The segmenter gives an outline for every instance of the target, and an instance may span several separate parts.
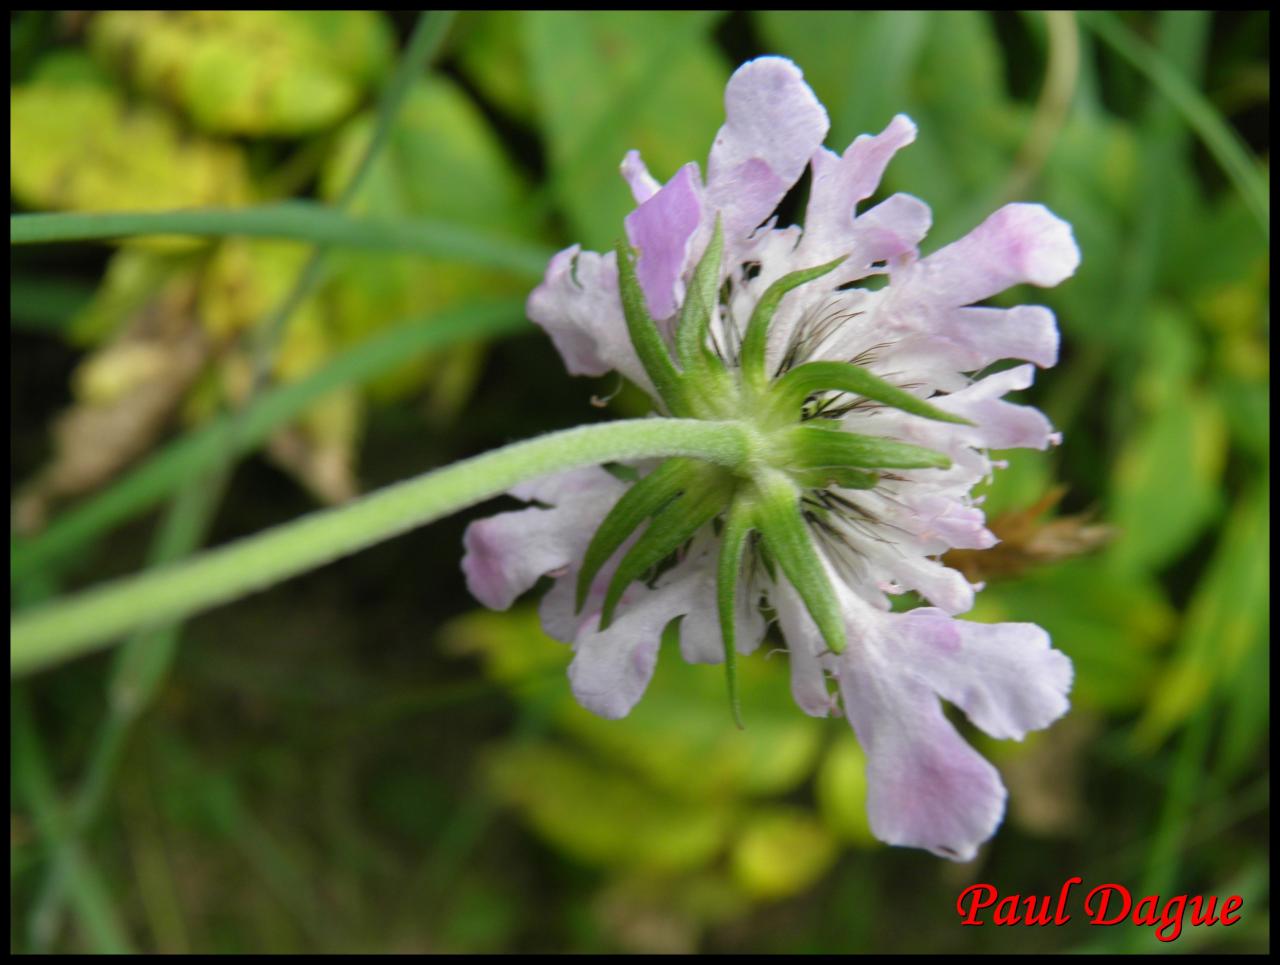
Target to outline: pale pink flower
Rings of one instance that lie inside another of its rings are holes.
[[[704,179],[693,162],[661,186],[633,151],[621,164],[638,206],[624,221],[648,311],[668,339],[718,221],[723,228],[722,301],[712,310],[707,344],[735,377],[748,318],[768,287],[790,273],[844,258],[838,267],[791,290],[779,303],[763,352],[770,380],[813,360],[855,364],[968,424],[929,418],[848,394],[825,391],[808,398],[796,420],[928,448],[949,458],[949,468],[901,468],[879,474],[870,489],[832,483],[797,489],[810,533],[843,615],[846,646],[834,653],[795,586],[748,550],[737,589],[736,648],[743,655],[756,649],[766,630],[762,607],[773,613],[788,647],[794,698],[812,716],[844,712],[867,754],[870,827],[884,841],[968,860],[1001,822],[1006,794],[996,770],[963,740],[941,710],[949,700],[992,737],[1019,739],[1066,713],[1071,663],[1033,623],[986,624],[954,619],[972,607],[976,587],[937,559],[950,548],[983,549],[996,543],[970,491],[994,469],[987,450],[1055,445],[1059,438],[1040,411],[1002,399],[1033,381],[1030,363],[976,378],[971,374],[1006,358],[1050,367],[1058,357],[1055,317],[1044,307],[990,308],[976,304],[1015,284],[1056,285],[1074,272],[1080,257],[1069,226],[1038,204],[1007,204],[964,237],[922,258],[918,249],[932,221],[925,202],[897,193],[862,212],[894,154],[917,137],[913,121],[899,114],[879,135],[858,137],[841,156],[824,148],[828,117],[794,63],[768,56],[739,67],[726,90],[726,121],[714,140]],[[603,468],[588,468],[516,488],[511,494],[534,505],[473,523],[466,533],[464,567],[472,593],[487,606],[503,610],[544,575],[554,580],[540,607],[546,632],[573,645],[570,682],[580,703],[606,718],[624,717],[640,698],[654,671],[662,629],[679,616],[681,654],[692,663],[725,659],[715,597],[720,523],[703,525],[655,578],[629,584],[604,630],[599,615],[612,574],[635,537],[619,547],[593,580],[579,611],[574,592],[586,547],[629,485]],[[624,321],[617,257],[572,247],[556,255],[528,303],[529,316],[549,333],[571,373],[595,376],[615,370],[657,396]],[[813,173],[803,227],[776,225],[772,212],[807,168]],[[903,613],[891,612],[888,595],[914,589],[932,605]]]

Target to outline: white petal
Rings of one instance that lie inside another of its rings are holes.
[[[630,341],[621,307],[615,253],[603,255],[581,249],[576,245],[557,253],[550,262],[544,281],[530,293],[526,308],[529,318],[548,332],[571,374],[597,376],[615,369],[652,394],[652,387]]]
[[[854,249],[857,243],[854,234],[856,206],[875,192],[885,169],[895,153],[916,138],[915,124],[906,115],[897,115],[880,135],[861,135],[853,141],[842,156],[821,148],[812,155],[813,179],[805,220],[805,255],[818,264]]]
[[[1039,204],[1019,204],[1005,205],[963,238],[946,246],[917,264],[910,281],[915,299],[928,301],[939,306],[961,306],[974,304],[1021,282],[1050,288],[1069,277],[1079,264],[1080,254],[1069,225]]]
[[[895,653],[938,694],[963,709],[973,723],[995,738],[1021,740],[1029,731],[1042,729],[1066,713],[1072,678],[1072,663],[1062,652],[1052,649],[1048,635],[1041,627],[1027,623],[986,624],[952,619],[939,611],[922,607],[902,616],[897,625],[902,630]]]
[[[493,609],[506,610],[518,596],[532,587],[541,576],[561,570],[580,558],[596,529],[626,486],[601,468],[591,467],[520,485],[511,494],[552,504],[550,509],[532,508],[503,513],[471,523],[464,534],[465,553],[462,564],[469,590],[481,602]]]
[[[827,687],[822,657],[827,651],[827,646],[801,599],[793,587],[785,580],[771,591],[770,597],[778,616],[779,626],[786,641],[791,667],[791,691],[796,702],[809,716],[829,717],[837,705],[835,696]]]
[[[990,837],[1002,819],[1006,793],[996,769],[965,742],[944,716],[937,696],[924,681],[873,646],[851,648],[834,663],[846,714],[867,757],[868,814],[872,833],[889,844],[922,848],[957,861],[971,860],[980,844]]]
[[[725,95],[726,121],[715,138],[708,161],[707,188],[712,207],[723,212],[727,241],[733,241],[766,219],[790,187],[798,180],[816,149],[821,145],[829,126],[826,112],[804,80],[801,70],[789,60],[773,56],[757,58],[740,66],[730,78]]]
[[[637,150],[629,150],[625,156],[621,166],[621,171],[631,190],[637,204],[642,204],[654,195],[660,188],[659,182],[651,175]]]

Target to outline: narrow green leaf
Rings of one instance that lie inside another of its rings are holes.
[[[657,513],[673,499],[703,480],[705,472],[712,468],[695,460],[677,457],[668,460],[626,490],[598,527],[585,553],[577,584],[575,610],[581,611],[592,582],[603,565],[644,520]]]
[[[789,432],[790,462],[796,468],[805,469],[821,467],[897,468],[949,468],[952,462],[946,455],[926,448],[881,437],[857,434],[819,425],[801,425]]]
[[[704,361],[703,349],[707,338],[711,315],[717,302],[720,267],[723,248],[723,231],[720,217],[717,213],[714,231],[705,251],[696,268],[681,311],[676,333],[676,345],[678,358],[685,372],[698,368]]]
[[[790,273],[772,283],[761,297],[750,318],[743,340],[741,355],[741,365],[745,378],[754,386],[763,387],[767,379],[765,371],[765,352],[768,328],[783,297],[792,290],[809,281],[814,280],[830,272],[846,260],[847,256],[842,257],[819,266]]]
[[[11,689],[12,779],[17,793],[24,801],[49,857],[62,871],[66,878],[78,921],[90,943],[90,950],[102,953],[127,953],[132,947],[112,903],[112,892],[77,840],[69,832],[66,812],[59,800],[48,765],[48,758],[40,742],[25,690]],[[28,924],[33,947],[45,947],[43,922],[32,920]]]
[[[233,236],[283,238],[344,247],[407,252],[507,269],[532,277],[540,277],[552,252],[539,245],[494,235],[438,219],[401,219],[381,221],[353,216],[314,202],[295,201],[253,207],[145,212],[93,213],[40,213],[11,215],[11,245],[112,239],[148,235]]]
[[[834,361],[817,361],[804,364],[792,369],[772,384],[770,389],[774,407],[781,413],[796,413],[807,398],[818,392],[831,391],[853,394],[885,404],[912,414],[935,420],[968,425],[974,424],[966,419],[935,407],[907,391],[880,378],[864,368],[850,363]]]
[[[1151,82],[1177,110],[1199,137],[1248,207],[1264,237],[1269,240],[1270,222],[1270,194],[1264,167],[1254,158],[1248,145],[1211,101],[1162,54],[1143,41],[1113,13],[1106,11],[1082,11],[1082,22]]]
[[[845,646],[844,622],[835,593],[801,514],[798,489],[780,473],[773,473],[757,481],[759,499],[755,514],[756,525],[763,537],[766,546],[800,596],[831,651],[840,654]]]
[[[728,501],[727,482],[722,479],[692,489],[666,505],[653,519],[642,535],[622,559],[608,587],[601,614],[600,629],[605,629],[611,621],[622,594],[631,583],[673,553],[724,508]]]
[[[793,480],[804,489],[824,489],[833,486],[852,489],[873,489],[879,480],[878,473],[848,467],[835,466],[831,467],[819,467],[792,473]]]
[[[731,710],[735,722],[739,729],[743,729],[737,679],[736,652],[736,628],[737,590],[741,572],[742,555],[748,536],[754,527],[752,503],[741,498],[734,501],[726,518],[717,569],[717,603],[725,654],[725,671]]]
[[[673,415],[684,415],[683,394],[679,374],[671,358],[666,344],[646,308],[643,294],[635,270],[634,253],[620,241],[616,247],[620,294],[629,335],[647,375]]]

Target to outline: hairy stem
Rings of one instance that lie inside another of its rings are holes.
[[[561,431],[501,448],[383,489],[341,507],[320,511],[181,563],[49,603],[22,614],[11,622],[11,675],[24,674],[106,644],[128,632],[182,618],[267,587],[487,499],[529,479],[607,461],[677,456],[689,456],[738,469],[747,462],[752,442],[738,423],[672,419],[642,419],[621,421]]]

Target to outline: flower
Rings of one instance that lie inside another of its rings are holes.
[[[544,575],[554,580],[540,608],[545,631],[575,648],[568,675],[578,701],[603,717],[624,717],[640,698],[653,672],[664,627],[679,618],[680,650],[688,662],[726,662],[732,688],[734,657],[756,649],[773,614],[788,645],[793,696],[804,712],[821,717],[844,711],[867,755],[870,827],[881,840],[967,861],[1000,824],[1006,793],[997,771],[963,739],[942,712],[945,699],[992,737],[1019,739],[1067,712],[1072,664],[1033,623],[986,624],[955,619],[973,606],[975,587],[937,558],[951,548],[983,549],[996,542],[970,489],[994,469],[987,450],[1055,445],[1059,438],[1040,411],[1002,399],[1032,381],[1033,364],[972,376],[1003,358],[1051,367],[1059,351],[1055,318],[1046,307],[991,308],[976,304],[1017,283],[1053,286],[1073,274],[1080,257],[1069,226],[1038,204],[1007,204],[963,238],[921,258],[931,211],[912,195],[895,194],[862,212],[893,155],[915,139],[916,126],[900,114],[879,135],[858,137],[841,156],[823,148],[828,115],[791,61],[765,56],[742,65],[727,83],[726,120],[712,145],[705,182],[692,162],[660,186],[633,150],[621,165],[638,205],[624,221],[629,245],[604,255],[571,247],[557,254],[528,302],[529,316],[549,333],[571,373],[593,376],[616,370],[651,393],[659,410],[674,416],[741,421],[759,442],[750,466],[738,472],[684,458],[637,466],[638,482],[594,466],[511,490],[531,507],[474,522],[465,535],[464,571],[474,596],[502,610]],[[778,225],[773,211],[806,170],[813,172],[803,228]],[[893,613],[889,596],[914,589],[932,605]]]

